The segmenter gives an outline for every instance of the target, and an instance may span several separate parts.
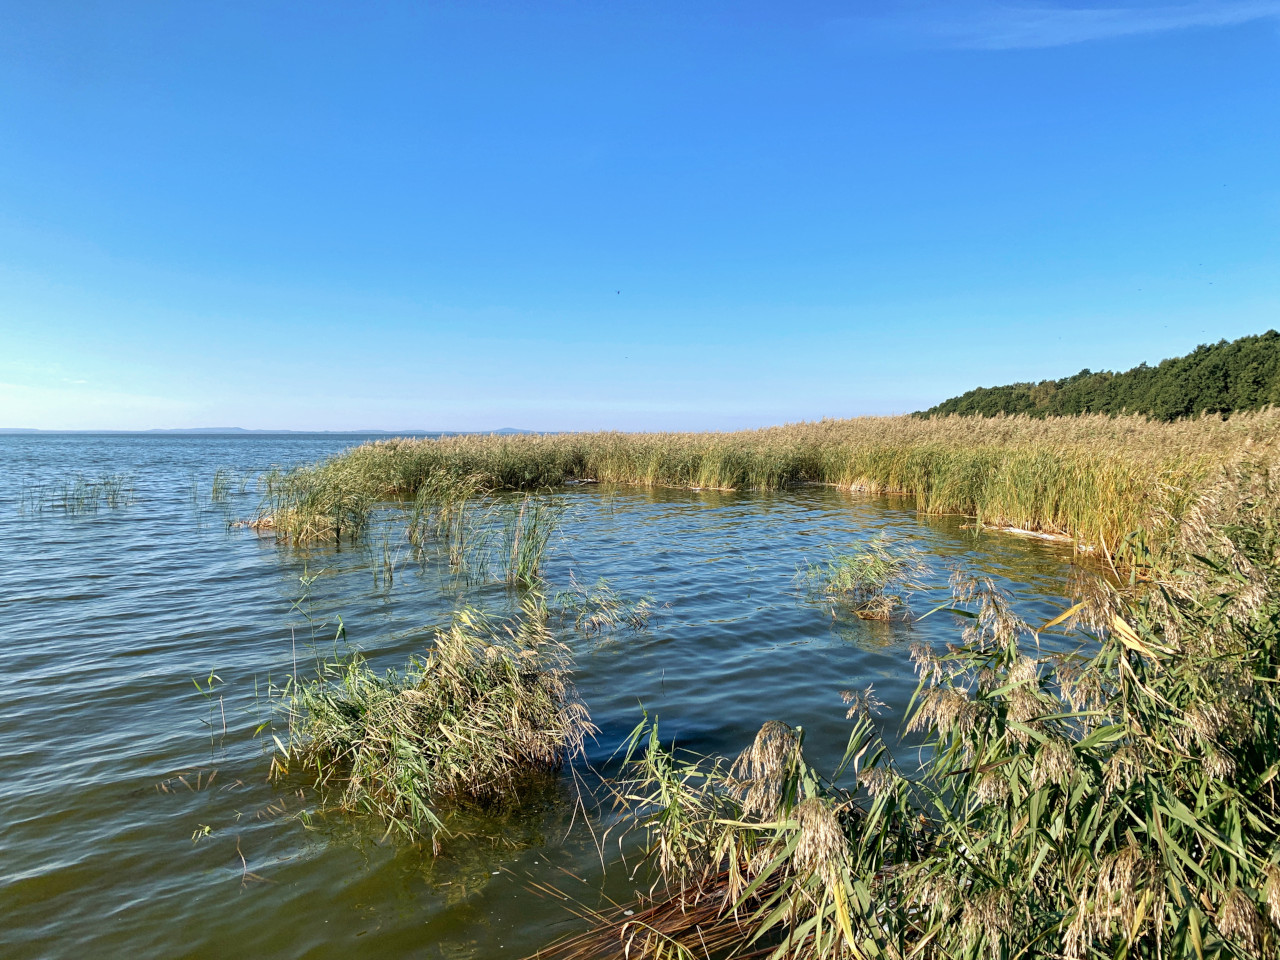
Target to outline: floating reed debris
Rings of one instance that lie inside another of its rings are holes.
[[[682,487],[770,490],[815,481],[863,491],[911,495],[923,513],[971,515],[984,524],[1063,534],[1113,555],[1130,532],[1149,527],[1160,510],[1176,519],[1224,466],[1273,446],[1280,428],[1280,411],[1268,411],[1163,423],[1136,416],[946,418],[880,417],[822,421],[732,433],[598,433],[396,439],[364,444],[310,467],[273,477],[264,511],[279,533],[300,539],[330,539],[358,529],[372,502],[415,499],[425,487],[466,481],[478,490],[543,490],[573,480]]]
[[[461,802],[495,804],[517,797],[525,783],[552,772],[581,751],[585,737],[594,731],[586,710],[576,697],[569,674],[571,655],[547,630],[545,604],[531,595],[514,623],[496,624],[474,610],[462,610],[449,628],[438,632],[425,658],[414,658],[403,672],[374,673],[361,656],[324,664],[315,679],[289,683],[280,695],[289,733],[272,763],[272,776],[304,775],[341,809],[371,814],[407,836],[435,838],[442,827],[441,806]]]
[[[1068,612],[1043,628],[1075,621],[1092,645],[1090,654],[1046,656],[993,582],[962,576],[954,581],[956,609],[968,613],[963,643],[943,653],[918,645],[912,651],[920,677],[907,728],[924,736],[922,768],[908,773],[891,759],[871,720],[872,691],[850,697],[853,729],[843,764],[829,780],[818,776],[804,760],[802,731],[770,721],[735,762],[682,755],[661,744],[655,726],[641,726],[631,740],[632,778],[620,791],[646,833],[659,882],[654,897],[604,919],[594,930],[538,954],[545,958],[753,957],[766,947],[771,959],[868,958],[1079,960],[1176,957],[1243,960],[1278,955],[1280,933],[1280,473],[1268,464],[1241,468],[1189,504],[1176,535],[1145,556],[1146,586],[1135,577],[1122,595],[1098,579]]]

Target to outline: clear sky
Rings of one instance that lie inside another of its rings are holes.
[[[729,428],[812,418],[912,411],[974,386],[1133,366],[1280,324],[1280,0],[1186,0],[1170,3],[880,2],[574,2],[342,3],[3,0],[0,4],[0,426],[58,428],[233,426],[300,429]]]

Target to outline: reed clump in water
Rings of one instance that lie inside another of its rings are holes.
[[[543,563],[564,515],[564,505],[553,497],[527,493],[515,497],[499,495],[477,476],[432,475],[421,485],[408,511],[406,527],[408,541],[421,559],[432,545],[439,546],[453,572],[475,581],[484,581],[495,575],[509,586],[527,588],[540,585]]]
[[[472,507],[478,500],[491,492],[487,482],[482,475],[460,476],[442,473],[437,473],[426,477],[416,490],[407,523],[407,535],[410,543],[420,549],[429,541],[434,540],[445,544],[450,567],[459,568],[466,563],[469,545],[476,539],[476,533],[480,526],[478,512]]]
[[[135,500],[133,477],[127,474],[103,474],[92,478],[77,474],[73,478],[24,488],[19,506],[23,513],[61,512],[77,516],[96,514],[100,509],[119,509],[132,505]]]
[[[210,500],[211,504],[221,504],[226,503],[230,495],[233,481],[233,477],[230,470],[220,467],[215,472],[211,481]]]
[[[828,483],[851,489],[912,495],[923,513],[972,515],[985,524],[1064,534],[1113,554],[1131,531],[1149,526],[1156,507],[1178,516],[1223,466],[1273,445],[1280,430],[1280,412],[1270,409],[1223,419],[1211,416],[1163,424],[1140,416],[947,418],[879,417],[821,421],[730,433],[596,433],[396,439],[365,444],[298,472],[264,511],[282,515],[276,526],[302,538],[332,539],[338,516],[332,504],[414,498],[425,485],[472,477],[487,490],[540,490],[572,479],[673,487],[771,490],[806,482]]]
[[[249,525],[257,530],[272,529],[278,538],[300,543],[316,541],[340,541],[344,536],[353,541],[358,539],[367,527],[371,512],[378,499],[374,492],[339,469],[313,468],[274,469],[263,474],[258,480],[263,499],[256,518]]]
[[[545,606],[531,596],[514,624],[496,624],[475,611],[463,610],[449,628],[439,631],[426,657],[412,660],[404,671],[377,674],[359,657],[324,665],[316,679],[290,683],[282,693],[289,733],[272,765],[273,777],[314,773],[314,785],[342,809],[370,814],[408,836],[435,839],[442,827],[442,806],[462,802],[493,804],[515,798],[526,781],[554,771],[582,749],[584,739],[594,731],[586,710],[576,696],[569,674],[570,652],[547,632]]]
[[[555,603],[567,616],[572,617],[575,627],[587,636],[597,635],[624,627],[639,632],[647,627],[654,611],[654,600],[649,596],[631,598],[618,593],[606,578],[601,577],[591,587],[580,584],[571,572],[568,589],[555,594]]]
[[[942,654],[920,646],[912,651],[920,675],[907,726],[925,737],[922,768],[909,774],[892,761],[868,717],[873,694],[849,695],[854,726],[842,770],[823,780],[804,762],[802,732],[772,721],[736,763],[678,756],[642,728],[632,742],[644,746],[625,794],[647,832],[660,883],[656,897],[539,956],[562,958],[705,956],[735,957],[1085,960],[1130,957],[1254,958],[1277,955],[1280,942],[1280,482],[1266,465],[1242,470],[1208,490],[1189,507],[1177,535],[1146,557],[1151,582],[1122,595],[1097,580],[1069,613],[1096,642],[1089,655],[1047,656],[992,582],[959,576],[954,582],[957,606],[971,613],[962,643]]]
[[[510,586],[531,587],[541,583],[542,564],[552,539],[563,517],[564,507],[553,498],[535,495],[526,495],[516,500],[508,500],[497,507],[501,523],[499,554],[502,564],[504,581]]]
[[[812,593],[820,597],[834,608],[846,608],[861,619],[888,620],[897,616],[906,616],[911,592],[922,587],[921,578],[926,570],[921,552],[913,548],[893,545],[887,538],[877,537],[848,552],[834,553],[826,563],[810,564],[796,576]]]

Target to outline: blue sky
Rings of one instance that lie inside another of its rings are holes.
[[[812,418],[912,411],[974,386],[1126,367],[1280,324],[1280,0],[1082,5],[964,0],[934,3],[575,2],[138,4],[7,1],[0,6],[0,426],[58,428],[229,426],[308,429],[733,428]]]

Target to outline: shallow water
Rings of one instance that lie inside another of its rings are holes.
[[[294,550],[228,522],[254,513],[258,494],[233,483],[226,503],[210,503],[211,481],[218,467],[246,476],[271,466],[312,460],[360,440],[350,435],[262,437],[58,436],[0,438],[0,957],[520,957],[578,925],[560,903],[530,890],[534,883],[555,885],[587,905],[633,893],[621,870],[603,879],[597,837],[612,824],[608,811],[575,812],[575,773],[588,777],[581,763],[512,816],[473,816],[437,855],[342,815],[305,818],[309,797],[268,783],[266,687],[329,649],[340,617],[350,642],[380,666],[402,665],[463,602],[500,612],[513,603],[505,587],[460,584],[440,562],[417,563],[401,545],[393,583],[375,582],[382,552],[347,546]],[[918,517],[908,500],[857,496],[818,486],[771,495],[583,486],[559,493],[568,512],[544,571],[555,589],[604,577],[624,596],[650,595],[658,606],[647,630],[588,638],[562,628],[577,657],[576,684],[601,731],[586,760],[600,768],[646,711],[660,717],[663,735],[700,752],[737,753],[768,718],[804,725],[809,757],[823,766],[837,761],[848,733],[840,691],[874,683],[892,736],[915,684],[907,656],[909,642],[954,642],[961,628],[945,613],[908,626],[837,617],[794,584],[798,565],[881,533],[926,551],[930,586],[912,604],[919,612],[945,600],[947,578],[957,562],[997,578],[1032,623],[1060,613],[1071,557],[1051,544],[962,530],[962,520]],[[128,506],[80,515],[35,507],[40,487],[77,474],[130,473],[137,499]]]

